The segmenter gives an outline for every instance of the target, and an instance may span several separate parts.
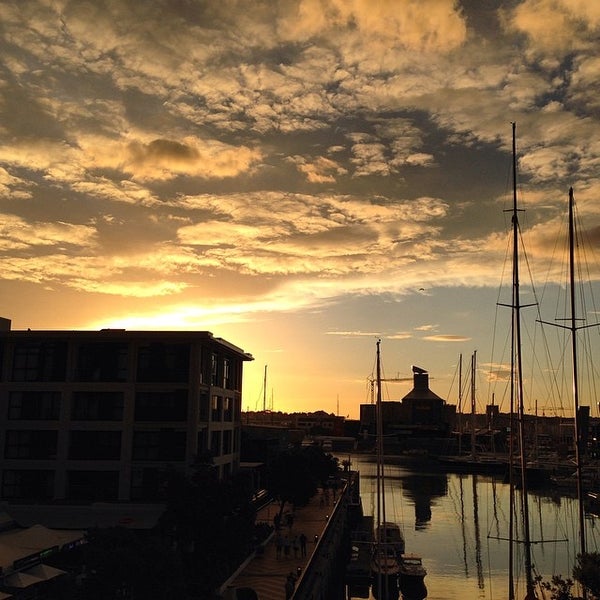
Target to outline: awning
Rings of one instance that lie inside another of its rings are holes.
[[[48,580],[67,574],[67,572],[51,566],[40,563],[24,571],[28,574],[39,578],[43,580]]]
[[[44,580],[29,574],[24,571],[15,573],[4,579],[3,585],[7,587],[14,588],[26,588],[38,583],[45,581]]]
[[[4,579],[4,586],[15,588],[26,588],[31,586],[57,577],[66,574],[66,572],[48,565],[38,564],[34,566],[22,571],[15,573]]]

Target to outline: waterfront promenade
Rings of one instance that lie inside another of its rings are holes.
[[[224,600],[236,599],[235,588],[252,588],[256,593],[259,600],[284,600],[286,596],[286,580],[290,574],[297,578],[299,574],[303,573],[316,548],[334,507],[334,496],[331,490],[324,492],[320,489],[305,507],[297,507],[294,512],[291,505],[287,504],[284,509],[279,532],[283,542],[287,538],[290,542],[289,552],[286,554],[284,547],[277,549],[277,531],[273,533],[263,546],[244,563],[236,573],[221,589],[221,594]],[[275,515],[279,512],[280,504],[272,502],[258,512],[256,521],[273,525]],[[304,556],[300,548],[294,549],[293,540],[303,534],[307,537],[306,552]],[[286,516],[289,514],[293,515],[293,523],[288,527]]]

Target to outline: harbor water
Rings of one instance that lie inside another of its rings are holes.
[[[509,486],[501,476],[447,473],[428,463],[412,462],[400,457],[385,457],[386,518],[399,524],[402,528],[406,543],[406,552],[420,555],[427,570],[425,581],[429,600],[504,599],[508,598],[509,517]],[[550,489],[529,490],[528,498],[531,547],[535,576],[541,576],[543,581],[550,581],[554,574],[570,578],[579,551],[578,506],[576,498],[569,492]],[[376,464],[373,456],[365,455],[339,456],[340,460],[350,460],[352,469],[360,472],[363,511],[365,515],[376,515]],[[514,511],[517,542],[513,544],[516,598],[525,597],[525,578],[520,511]],[[597,551],[600,532],[600,519],[586,514],[587,552]],[[347,598],[366,598],[365,591],[349,588]],[[520,491],[516,490],[517,506],[520,501]]]

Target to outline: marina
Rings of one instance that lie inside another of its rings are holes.
[[[462,600],[466,598],[507,598],[509,545],[508,541],[510,490],[502,475],[442,472],[435,463],[409,463],[405,457],[386,457],[386,499],[388,515],[402,527],[407,553],[420,555],[427,571],[426,582],[429,600]],[[532,560],[535,575],[548,582],[555,575],[570,577],[579,548],[578,502],[573,489],[567,492],[553,488],[541,488],[528,492]],[[350,457],[352,468],[360,472],[363,511],[368,516],[375,512],[376,465],[372,456],[355,454]],[[599,519],[586,511],[585,526],[589,552],[598,551]],[[345,597],[352,600],[376,597],[368,587],[349,585]],[[525,597],[525,573],[518,569],[515,573],[515,592],[517,597]],[[515,545],[515,553],[522,558],[523,544],[518,541]],[[517,539],[522,540],[522,530],[517,527]]]

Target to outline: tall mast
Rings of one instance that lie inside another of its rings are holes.
[[[580,554],[587,553],[586,546],[584,501],[582,483],[582,461],[585,450],[583,444],[584,437],[582,428],[579,401],[577,339],[577,330],[591,327],[597,327],[600,323],[595,323],[577,326],[578,321],[575,294],[576,285],[575,274],[575,237],[574,214],[574,200],[573,189],[572,186],[569,190],[569,208],[568,212],[569,244],[570,300],[570,326],[565,326],[554,323],[541,322],[569,329],[571,333],[572,359],[572,384],[574,408],[574,423],[576,470],[576,485],[578,500],[578,507],[580,546]],[[585,587],[582,590],[584,599],[587,595]]]
[[[586,553],[585,526],[584,504],[582,484],[582,456],[584,452],[583,445],[583,437],[581,429],[578,392],[577,347],[576,333],[578,328],[576,322],[575,283],[574,248],[574,222],[573,211],[574,201],[572,186],[569,190],[569,249],[570,271],[571,332],[572,352],[572,379],[574,406],[576,469],[580,539],[580,551],[582,555]]]
[[[459,457],[462,453],[462,395],[462,358],[463,360],[462,353],[459,356],[459,369],[458,392],[459,409],[458,416],[459,425],[458,430],[459,435],[458,440],[458,451]]]
[[[267,365],[265,365],[264,370],[263,392],[263,412],[266,412],[267,408],[267,399],[266,401],[267,393]]]
[[[476,381],[476,351],[474,351],[471,358],[471,454],[473,459],[475,459],[476,453],[476,442],[475,423],[476,403],[475,399]]]
[[[517,398],[511,398],[511,413],[517,399],[520,459],[521,483],[521,512],[523,520],[525,570],[526,574],[526,600],[532,600],[536,598],[532,569],[528,498],[525,441],[524,406],[521,341],[521,310],[519,280],[519,232],[517,190],[516,125],[513,121],[512,125],[513,183],[513,208],[512,213],[513,243],[512,325],[513,367],[511,379],[516,381],[511,386],[513,394]],[[514,598],[512,575],[512,570],[509,577],[511,577],[509,594],[511,599]],[[511,537],[513,532],[511,527]]]

